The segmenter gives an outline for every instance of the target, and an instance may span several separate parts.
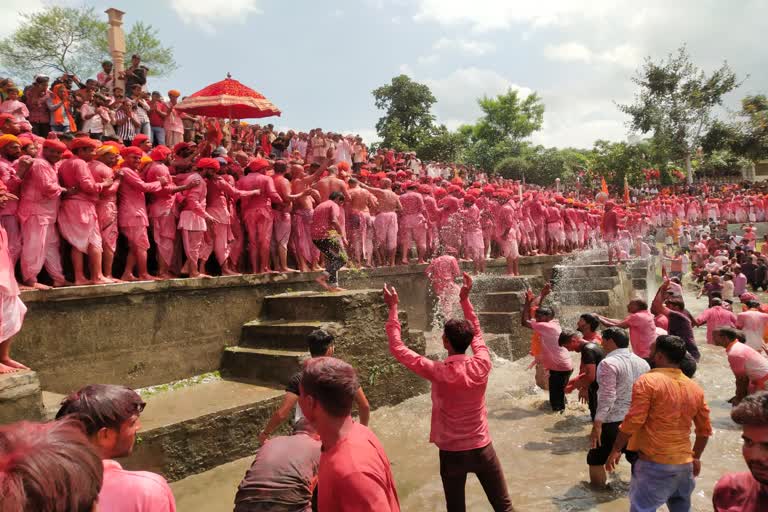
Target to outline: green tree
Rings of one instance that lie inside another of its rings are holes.
[[[532,169],[532,164],[531,160],[522,156],[509,156],[499,161],[494,168],[495,173],[506,179],[521,180],[529,179]]]
[[[435,119],[431,112],[431,107],[437,101],[428,86],[414,81],[406,75],[400,75],[392,79],[390,84],[379,87],[372,92],[377,108],[384,111],[385,115],[379,119],[376,125],[377,132],[382,139],[382,146],[403,150],[415,150],[424,139],[429,137],[432,130]]]
[[[125,38],[126,42],[126,59],[135,54],[141,55],[142,63],[149,68],[149,74],[153,76],[164,76],[174,71],[178,67],[174,59],[172,47],[164,47],[159,38],[159,31],[150,25],[138,21],[132,25]],[[103,37],[101,47],[106,59],[110,59],[107,37]]]
[[[632,105],[618,105],[619,110],[630,116],[630,128],[644,134],[651,133],[658,148],[666,147],[673,157],[684,160],[689,184],[692,180],[691,158],[699,144],[702,137],[714,123],[713,109],[722,104],[723,96],[741,85],[727,63],[708,75],[700,70],[691,61],[687,50],[683,45],[675,55],[670,54],[665,61],[655,62],[648,58],[633,80],[640,88]]]
[[[504,141],[517,142],[529,136],[536,131],[540,130],[543,122],[543,116],[545,108],[540,99],[534,92],[523,99],[519,97],[518,91],[510,89],[504,94],[499,95],[495,98],[483,97],[477,101],[484,114],[474,127],[474,137],[478,140],[484,140],[491,144],[497,144]]]
[[[67,7],[49,6],[41,11],[29,14],[20,13],[21,23],[18,29],[8,37],[0,41],[0,58],[5,68],[18,77],[26,79],[37,73],[72,73],[84,76],[96,67],[102,55],[102,51],[98,43],[101,38],[106,38],[107,23],[99,20],[92,7],[72,8]]]
[[[466,146],[466,139],[461,133],[449,131],[444,125],[440,125],[432,130],[428,137],[423,138],[415,150],[420,159],[426,161],[455,162],[459,161]]]
[[[603,140],[595,141],[591,154],[591,169],[594,174],[602,176],[617,187],[622,187],[626,176],[629,185],[636,186],[642,184],[645,180],[642,170],[651,167],[651,163],[647,158],[651,148],[646,144],[629,144],[625,142],[615,143]]]
[[[72,8],[68,7],[49,6],[38,12],[20,14],[21,23],[17,30],[5,39],[0,40],[0,61],[11,74],[27,81],[35,74],[44,72],[54,74],[72,73],[84,78],[98,70],[101,61],[110,58],[107,39],[108,25],[92,7]],[[176,69],[172,48],[163,46],[158,37],[158,31],[151,26],[139,21],[134,24],[126,35],[127,55],[139,54],[152,75],[164,75]]]

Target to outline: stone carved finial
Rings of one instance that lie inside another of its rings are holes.
[[[227,75],[227,79],[231,79],[232,78],[231,73],[228,72]]]

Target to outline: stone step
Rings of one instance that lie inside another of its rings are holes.
[[[162,474],[171,482],[253,454],[258,447],[258,436],[273,412],[281,403],[284,390],[280,387],[270,387],[226,380],[215,380],[182,387],[174,384],[154,388],[160,390],[149,396],[142,395],[147,405],[141,416],[142,428],[132,455],[119,461],[126,469],[152,471]]]
[[[609,291],[570,291],[558,292],[555,297],[555,302],[562,305],[597,306],[609,306],[611,295]]]
[[[606,290],[611,290],[617,286],[620,281],[618,276],[613,276],[609,277],[570,278],[561,277],[556,283],[556,291],[583,291]]]
[[[350,290],[345,292],[335,293],[307,292],[296,292],[264,297],[263,314],[268,320],[307,321],[339,321],[345,319],[345,307],[355,301],[360,299],[363,295],[373,293],[380,297],[381,290]]]
[[[632,279],[632,283],[633,289],[638,290],[646,290],[647,288],[647,280],[644,278],[640,279]]]
[[[240,347],[267,348],[303,351],[307,351],[307,338],[314,330],[321,329],[335,335],[341,328],[340,324],[316,321],[312,322],[264,321],[259,320],[249,322],[243,325],[241,336]]]
[[[0,375],[0,424],[8,424],[23,420],[32,421],[39,421],[44,419],[41,387],[37,374],[33,371],[26,370],[19,372]]]
[[[62,402],[66,395],[47,391],[42,391],[42,398],[44,414],[44,418],[46,421],[50,421],[54,419],[60,407]]]
[[[483,275],[475,278],[473,286],[473,295],[483,293],[492,292],[513,291],[520,292],[524,291],[529,287],[537,291],[541,289],[546,282],[546,277],[539,275],[509,276],[505,275],[497,276],[491,276]]]
[[[555,266],[553,269],[553,275],[555,280],[565,278],[580,278],[607,277],[618,276],[618,269],[616,266],[600,265],[594,265],[572,266]]]
[[[520,317],[521,313],[517,312],[479,312],[478,317],[483,331],[492,334],[508,334],[516,331],[517,327],[521,320]]]
[[[223,356],[221,369],[222,375],[230,378],[273,383],[283,386],[287,384],[295,373],[300,369],[301,361],[308,356],[307,351],[266,349],[235,346],[225,348]]]
[[[519,311],[524,303],[524,292],[513,292],[503,291],[501,292],[492,292],[483,294],[478,298],[477,307],[483,312],[510,312]]]

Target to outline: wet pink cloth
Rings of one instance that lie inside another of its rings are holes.
[[[566,348],[559,345],[559,337],[562,331],[559,321],[555,319],[547,322],[541,322],[531,321],[531,327],[535,332],[539,334],[541,341],[541,363],[547,370],[562,371],[571,371],[573,367],[569,352]]]
[[[2,181],[8,191],[18,197],[21,187],[21,180],[17,177],[15,166],[11,162],[0,156],[0,181]],[[10,200],[0,207],[0,216],[15,215],[18,207],[19,201],[15,200]]]
[[[375,238],[377,247],[383,247],[390,251],[394,251],[397,245],[398,223],[397,214],[394,212],[382,212],[377,214],[374,221],[375,231]]]
[[[58,217],[59,230],[63,238],[79,251],[84,253],[88,252],[89,245],[101,253],[102,249],[102,240],[95,205],[103,188],[102,184],[97,184],[87,163],[80,158],[70,158],[62,163],[59,169],[59,176],[61,184],[67,189],[75,188],[77,192],[66,197],[62,200]]]
[[[696,318],[697,323],[706,323],[707,327],[707,344],[714,344],[713,337],[714,332],[717,328],[724,327],[736,327],[736,316],[733,312],[728,310],[721,306],[717,306],[707,309]]]
[[[753,310],[748,310],[737,315],[736,320],[736,328],[743,330],[746,338],[746,344],[755,350],[759,351],[763,351],[764,342],[763,338],[768,322],[768,314]]]
[[[106,511],[135,512],[175,512],[176,508],[173,494],[165,479],[161,476],[153,473],[141,471],[125,471],[119,463],[113,460],[103,460],[104,475],[102,488],[99,494],[98,501],[99,509]]]
[[[736,377],[747,377],[753,386],[764,386],[764,381],[768,376],[768,359],[764,355],[745,344],[738,341],[733,341],[726,349],[729,363],[733,372]]]
[[[309,209],[303,209],[293,211],[291,238],[291,245],[293,253],[300,256],[306,261],[311,263],[317,255],[317,250],[311,240],[311,230],[313,211]]]
[[[25,219],[21,225],[22,237],[24,241],[20,260],[22,277],[25,282],[36,278],[44,266],[51,279],[58,281],[65,281],[61,259],[60,239],[55,223],[50,223],[41,216],[33,215]]]
[[[43,159],[34,159],[24,178],[20,188],[20,199],[17,211],[18,218],[22,222],[33,215],[40,217],[40,221],[55,224],[58,214],[61,193],[65,190],[59,185],[57,172],[51,164]]]
[[[168,266],[172,264],[177,231],[176,226],[176,220],[172,213],[162,216],[152,217],[152,221],[153,239],[156,245],[157,251],[163,262]]]
[[[9,253],[12,264],[15,266],[18,261],[22,251],[22,235],[19,221],[15,214],[0,216],[0,224],[6,232],[8,241]]]
[[[237,181],[237,189],[244,190],[259,190],[261,194],[241,199],[242,216],[248,233],[250,250],[262,252],[270,246],[274,219],[271,203],[282,204],[282,198],[277,192],[272,178],[263,174],[251,173]]]
[[[281,247],[287,247],[290,239],[291,229],[291,216],[289,212],[274,211],[273,214],[273,239],[276,244]]]
[[[768,510],[768,484],[762,484],[755,479],[750,471],[739,473],[728,473],[722,476],[715,486],[712,499],[714,512],[755,512]]]
[[[631,347],[633,352],[640,357],[645,358],[649,358],[651,344],[655,342],[656,336],[656,327],[653,314],[646,310],[630,314],[622,321],[621,325],[629,329]]]
[[[12,337],[20,331],[27,308],[19,298],[19,290],[14,273],[14,268],[10,260],[8,249],[8,240],[5,231],[0,228],[0,343]]]
[[[118,222],[120,227],[132,227],[141,226],[146,227],[149,225],[146,204],[146,198],[145,193],[150,192],[159,192],[163,187],[158,181],[145,182],[135,170],[125,167],[122,170],[122,179],[118,191]]]
[[[183,197],[183,208],[179,218],[178,227],[183,230],[190,231],[203,232],[207,232],[206,213],[206,207],[207,187],[205,181],[195,174],[191,174],[182,180],[185,186],[195,180],[199,180],[198,184],[188,189],[181,193]]]
[[[311,228],[311,236],[312,240],[318,240],[331,238],[330,231],[337,229],[333,226],[333,222],[340,223],[341,210],[338,204],[331,200],[327,200],[317,206],[314,211]]]
[[[450,255],[442,255],[432,260],[425,271],[431,282],[435,294],[439,295],[453,284],[455,284],[455,279],[462,275],[456,258]]]
[[[462,210],[462,225],[463,243],[465,256],[473,260],[480,260],[484,258],[484,244],[483,235],[481,227],[480,209],[476,205],[472,205]]]
[[[120,185],[120,180],[115,180],[109,187],[102,189],[96,204],[96,212],[101,233],[103,247],[109,248],[114,253],[116,249],[118,234],[118,217],[117,192]],[[95,160],[88,163],[90,169],[94,179],[97,183],[101,183],[115,175],[113,169],[99,161]]]
[[[197,265],[197,263],[200,259],[206,232],[204,231],[199,231],[182,229],[182,237],[183,245],[188,261],[192,262],[193,265]]]
[[[465,299],[461,303],[465,319],[472,324],[475,334],[471,343],[472,356],[461,354],[448,356],[444,361],[434,361],[415,352],[404,345],[401,336],[401,327],[397,313],[397,308],[391,308],[386,326],[389,342],[390,351],[394,357],[410,370],[431,382],[432,410],[430,440],[442,450],[451,451],[462,451],[480,448],[488,445],[491,441],[488,425],[485,395],[488,379],[492,366],[488,349],[485,344],[479,321],[469,300]]]

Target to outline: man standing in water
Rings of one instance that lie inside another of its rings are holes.
[[[602,488],[606,487],[607,475],[604,467],[619,431],[619,427],[630,407],[633,385],[640,376],[650,370],[648,362],[629,351],[629,338],[624,330],[617,328],[607,328],[602,333],[602,346],[607,355],[597,366],[596,381],[598,385],[597,394],[597,407],[590,436],[591,448],[587,456],[587,462],[589,466],[590,482],[593,487]]]
[[[664,335],[657,338],[652,356],[654,369],[640,377],[633,386],[632,399],[629,411],[619,427],[619,432],[605,466],[607,471],[613,471],[621,456],[621,451],[626,447],[630,450],[639,452],[639,460],[634,463],[629,495],[632,511],[654,511],[666,503],[671,512],[686,512],[691,510],[691,495],[695,487],[695,477],[699,475],[701,468],[701,456],[712,433],[708,409],[702,388],[683,374],[679,367],[686,355],[685,342],[677,336]],[[696,442],[691,448],[690,433],[691,425],[695,425]]]
[[[444,326],[443,343],[449,355],[445,361],[434,361],[418,354],[405,346],[401,338],[401,325],[398,318],[398,295],[395,289],[384,285],[384,299],[389,307],[389,319],[386,325],[391,354],[412,372],[432,382],[432,415],[430,441],[439,447],[440,470],[448,512],[465,512],[465,486],[468,473],[476,473],[495,512],[513,512],[502,468],[492,444],[488,426],[485,394],[492,365],[488,349],[484,342],[478,319],[469,298],[473,282],[469,274],[463,273],[464,284],[460,292],[460,301],[466,320],[448,320]],[[465,354],[468,347],[472,348],[472,357]]]
[[[742,436],[743,442],[742,453],[750,472],[727,473],[716,484],[713,495],[713,504],[715,512],[752,511],[768,510],[768,392],[760,392],[748,397],[731,411],[731,417],[734,422],[742,426]]]

